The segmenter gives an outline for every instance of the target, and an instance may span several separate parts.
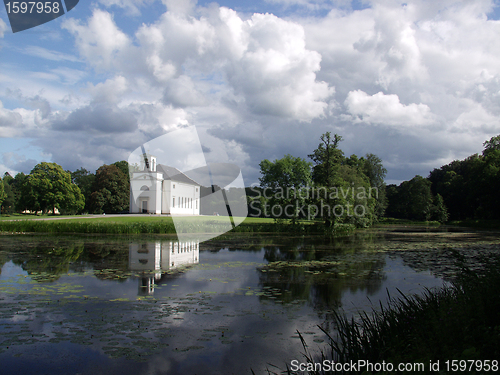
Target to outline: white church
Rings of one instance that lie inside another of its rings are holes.
[[[156,157],[148,154],[144,154],[139,170],[132,173],[130,181],[130,213],[170,214],[171,215],[200,215],[200,185],[177,169],[157,163]]]

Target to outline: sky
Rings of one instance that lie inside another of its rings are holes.
[[[343,136],[340,146],[346,155],[374,153],[381,158],[387,171],[386,183],[399,183],[420,174],[425,177],[435,168],[482,151],[483,142],[500,133],[500,3],[489,0],[420,0],[404,2],[389,0],[269,0],[247,1],[104,0],[82,1],[68,13],[48,23],[13,34],[5,9],[0,9],[0,173],[28,173],[39,161],[55,162],[71,172],[82,167],[92,172],[102,165],[128,159],[131,153],[145,143],[189,124],[196,128],[207,162],[232,162],[240,167],[246,186],[259,182],[259,164],[263,159],[276,160],[288,154],[306,159],[319,144],[321,135],[327,131]]]

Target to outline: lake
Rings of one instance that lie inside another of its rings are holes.
[[[293,359],[303,360],[303,348],[297,331],[302,334],[311,352],[319,352],[328,342],[319,326],[334,335],[333,311],[355,316],[387,303],[387,295],[397,297],[400,292],[412,294],[449,284],[462,265],[478,270],[491,257],[498,257],[500,253],[499,234],[447,227],[431,228],[416,227],[386,227],[361,230],[348,237],[332,239],[316,236],[230,234],[202,243],[194,239],[181,242],[169,237],[59,235],[0,235],[0,374],[248,374],[285,369]]]

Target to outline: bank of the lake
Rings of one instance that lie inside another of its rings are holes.
[[[191,216],[179,217],[148,215],[100,215],[78,216],[50,216],[40,217],[30,216],[3,217],[0,221],[0,232],[21,233],[60,233],[111,234],[176,234],[176,227],[174,221],[181,222],[183,229],[193,233],[212,232],[224,233],[228,223],[228,217],[218,216]],[[245,218],[233,218],[240,223],[230,231],[236,233],[289,233],[316,234],[325,233],[325,229],[321,222],[304,220],[294,224],[276,222],[271,218],[262,218],[249,217]],[[335,235],[345,235],[353,232],[356,228],[350,224],[337,224],[328,233]]]
[[[402,368],[406,370],[401,373],[443,374],[454,373],[484,374],[495,373],[500,370],[500,297],[498,293],[500,286],[500,263],[498,259],[488,265],[486,271],[482,275],[463,267],[453,285],[437,290],[427,290],[421,295],[407,295],[401,294],[396,298],[392,297],[389,307],[381,306],[380,310],[375,310],[371,313],[364,312],[358,321],[336,312],[333,317],[338,331],[334,337],[326,332],[330,342],[320,355],[315,355],[309,352],[306,342],[303,341],[305,362],[301,367],[310,375],[331,374],[332,363],[343,364],[363,364],[353,369],[349,367],[337,367],[335,373],[344,374],[389,374]],[[290,367],[286,374],[304,374]],[[325,367],[319,368],[320,364],[328,363]]]

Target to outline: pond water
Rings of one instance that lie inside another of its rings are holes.
[[[449,282],[463,264],[478,270],[490,257],[499,255],[500,242],[496,233],[440,229],[391,227],[370,229],[339,239],[326,239],[322,236],[228,235],[200,244],[196,239],[182,242],[166,237],[140,237],[0,235],[0,373],[22,374],[235,374],[266,373],[266,369],[285,369],[292,359],[302,359],[303,348],[297,330],[303,335],[311,351],[318,352],[328,343],[319,326],[333,333],[332,313],[337,311],[356,316],[362,311],[386,303],[388,294],[396,296],[400,293],[420,293],[426,288],[441,287]]]

